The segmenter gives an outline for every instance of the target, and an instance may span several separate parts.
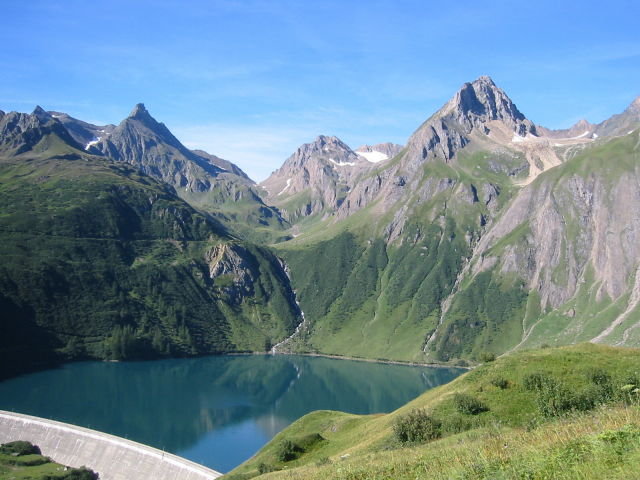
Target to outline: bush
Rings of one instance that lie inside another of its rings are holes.
[[[277,470],[273,465],[262,462],[258,466],[258,471],[260,475],[267,473],[272,472]]]
[[[464,414],[475,415],[485,412],[489,410],[488,406],[478,399],[468,394],[456,393],[453,399],[457,411]]]
[[[280,443],[279,448],[277,452],[277,457],[279,461],[283,462],[287,462],[296,459],[302,453],[302,449],[296,444],[290,440],[286,439]]]
[[[591,369],[586,372],[587,378],[594,384],[600,386],[610,386],[612,383],[612,379],[609,373],[602,369]]]
[[[490,382],[492,385],[501,389],[507,389],[509,386],[509,381],[506,379],[502,377],[494,377]]]
[[[60,476],[50,477],[49,478],[45,477],[45,480],[96,480],[99,478],[98,474],[91,470],[84,467],[77,469],[73,469],[63,476],[61,478]]]
[[[541,414],[546,417],[552,417],[560,415],[575,408],[576,404],[576,397],[560,382],[551,377],[546,377],[545,380],[538,389],[538,393],[536,401]]]
[[[40,448],[34,445],[27,441],[15,441],[0,445],[0,454],[20,456],[34,454],[41,454]]]
[[[481,362],[486,363],[492,362],[495,361],[496,357],[494,353],[490,352],[481,352],[478,358]]]
[[[442,425],[440,421],[427,414],[425,410],[414,410],[405,416],[400,418],[395,424],[393,428],[396,439],[402,443],[414,443],[428,441],[436,439],[441,436],[441,427]]]
[[[552,382],[552,378],[547,374],[543,372],[534,372],[524,377],[523,381],[523,385],[526,390],[531,391],[541,391],[548,383]]]

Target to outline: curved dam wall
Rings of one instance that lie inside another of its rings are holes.
[[[85,466],[97,472],[102,480],[208,480],[220,477],[223,474],[182,458],[133,441],[85,428],[50,420],[0,410],[0,444],[18,440],[26,440],[40,447],[42,454],[51,458],[56,462],[76,468]]]

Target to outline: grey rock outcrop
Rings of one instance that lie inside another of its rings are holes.
[[[448,161],[454,158],[455,154],[471,141],[470,134],[475,131],[485,135],[489,134],[491,129],[488,124],[493,121],[497,121],[504,125],[515,134],[524,137],[528,134],[537,135],[535,125],[522,114],[503,90],[496,86],[490,77],[482,76],[473,82],[464,84],[461,88],[447,104],[425,122],[410,138],[407,143],[408,155],[423,160],[436,157]]]
[[[110,134],[95,145],[91,147],[89,151],[96,151],[116,160],[125,162],[136,166],[144,173],[167,183],[179,189],[201,192],[209,190],[212,185],[212,180],[222,172],[220,168],[197,156],[181,144],[163,123],[157,122],[149,113],[143,104],[137,104],[129,116],[118,125]]]
[[[320,135],[312,142],[301,145],[284,163],[284,164],[260,185],[267,193],[267,201],[279,207],[290,221],[295,221],[303,217],[313,215],[330,215],[338,209],[349,192],[354,178],[364,169],[370,166],[370,162],[357,155],[351,148],[335,136]],[[299,194],[305,197],[302,201],[288,204],[289,199]]]
[[[0,116],[0,153],[16,155],[32,150],[42,141],[50,136],[57,137],[62,143],[66,143],[73,148],[81,149],[80,145],[73,139],[62,123],[48,113],[38,105],[31,114],[12,112]],[[44,150],[51,145],[47,144],[41,146]]]

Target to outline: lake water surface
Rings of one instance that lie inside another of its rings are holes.
[[[279,431],[308,412],[321,409],[337,410],[360,414],[387,412],[392,411],[430,388],[448,382],[464,371],[458,369],[421,367],[373,363],[317,357],[277,355],[231,356],[163,360],[148,362],[87,362],[68,364],[60,368],[17,377],[0,383],[0,408],[75,424],[124,437],[174,453],[222,472],[227,472],[250,457]]]

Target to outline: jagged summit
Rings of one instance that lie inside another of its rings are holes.
[[[512,128],[516,134],[523,136],[529,133],[535,134],[535,126],[518,110],[516,106],[503,90],[498,87],[489,76],[482,76],[474,81],[465,83],[444,108],[442,114],[451,116],[456,122],[465,127],[467,134],[473,129],[494,120],[502,121]]]
[[[52,116],[41,107],[39,106],[40,105],[36,106],[31,115],[36,118],[40,121],[42,122],[46,122],[53,118],[52,117]]]
[[[524,137],[528,134],[537,135],[535,125],[524,116],[504,91],[497,86],[489,76],[482,76],[474,81],[465,83],[447,103],[416,130],[407,143],[408,150],[410,157],[424,159],[428,157],[437,157],[448,161],[453,158],[458,151],[470,142],[473,133],[486,137],[495,128],[511,141],[513,134]]]
[[[334,148],[350,152],[352,151],[350,147],[336,136],[319,135],[314,141],[310,143],[304,144],[300,146],[298,150],[302,149],[307,151],[312,150],[312,151],[319,150],[327,151],[328,150]]]
[[[155,123],[157,123],[155,119],[151,115],[143,103],[137,103],[127,118],[128,119],[134,119],[142,121],[152,121]]]

